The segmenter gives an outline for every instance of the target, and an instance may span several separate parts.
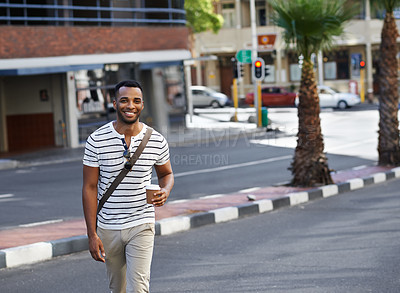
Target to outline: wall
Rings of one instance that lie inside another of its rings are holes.
[[[64,142],[63,139],[63,133],[60,120],[64,121],[63,100],[64,89],[61,83],[61,80],[65,74],[55,74],[51,75],[17,76],[3,77],[3,97],[4,109],[1,117],[7,120],[7,124],[4,128],[6,137],[13,140],[17,139],[15,132],[20,132],[28,127],[32,127],[36,122],[37,127],[31,130],[36,132],[37,136],[41,134],[41,140],[47,146],[62,146]],[[9,141],[10,148],[16,150],[15,146],[21,144]],[[34,142],[31,147],[39,147],[41,142]],[[45,127],[39,127],[40,123],[46,123]],[[46,95],[39,95],[44,90],[46,91]],[[17,128],[16,123],[22,124]],[[3,145],[2,150],[6,150]]]
[[[115,53],[138,51],[178,49],[188,49],[188,29],[184,27],[89,27],[82,27],[16,26],[0,26],[0,58],[18,58],[41,57],[73,55],[88,54]]]
[[[4,152],[8,150],[7,134],[6,127],[6,117],[5,115],[6,111],[5,106],[6,108],[6,101],[5,101],[3,77],[0,77],[0,152]]]
[[[35,76],[20,76],[4,77],[4,92],[6,99],[6,115],[42,113],[48,113],[52,112],[52,105],[54,98],[52,91],[51,80],[51,75],[37,75]],[[40,97],[40,90],[47,90],[48,97],[48,101],[42,101]]]
[[[64,79],[67,77],[65,73],[60,74],[55,74],[51,75],[51,91],[53,99],[52,100],[52,110],[54,117],[54,126],[55,142],[56,146],[66,146],[67,142],[63,140],[63,133],[62,122],[66,123],[65,111],[64,109],[65,105],[64,101],[67,94],[65,91]]]
[[[7,134],[9,151],[27,151],[27,150],[54,146],[54,140],[53,113],[39,113],[37,114],[9,115],[6,116],[7,126]]]

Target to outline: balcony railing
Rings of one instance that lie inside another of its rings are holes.
[[[57,0],[54,0],[55,5],[43,4],[22,4],[0,3],[0,25],[54,25],[58,26],[71,25],[124,26],[163,25],[186,25],[186,13],[183,7],[183,0],[173,1],[172,0],[162,1],[168,7],[119,7],[113,6],[113,1],[104,1],[96,0],[96,6],[57,5]],[[171,2],[179,4],[173,7]],[[88,1],[80,1],[81,4]]]

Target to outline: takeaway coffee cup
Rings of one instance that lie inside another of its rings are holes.
[[[154,193],[161,189],[160,188],[159,185],[153,184],[151,184],[146,186],[146,192],[147,202],[148,204],[152,204],[152,200],[154,196]]]

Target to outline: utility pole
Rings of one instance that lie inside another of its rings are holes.
[[[365,99],[365,61],[361,60],[363,61],[360,61],[360,85],[361,89],[360,90],[360,94],[361,102],[364,103]]]
[[[187,100],[188,106],[187,104],[188,110],[190,123],[194,122],[193,121],[193,102],[192,93],[190,88],[192,84],[191,83],[191,67],[194,63],[194,61],[192,60],[185,60],[184,63],[185,72],[186,78],[186,90]]]
[[[250,10],[251,22],[252,44],[252,63],[254,63],[254,61],[258,56],[257,49],[258,45],[257,38],[256,26],[255,7],[255,0],[250,0]],[[259,89],[258,85],[260,82],[253,79],[253,84],[254,100],[256,112],[256,122],[258,127],[260,127],[259,122],[261,118],[260,115],[261,109],[261,105],[259,101],[260,100],[258,96],[259,94]]]

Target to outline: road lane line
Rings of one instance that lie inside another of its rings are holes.
[[[360,170],[365,168],[369,166],[365,165],[361,165],[359,166],[353,167],[352,170]]]
[[[254,192],[262,188],[260,187],[254,187],[245,189],[239,191],[239,193],[249,193]]]
[[[14,194],[0,194],[0,199],[14,197]]]
[[[24,200],[23,198],[3,198],[5,199],[0,199],[0,203],[12,202]]]
[[[267,163],[283,160],[285,160],[289,159],[293,157],[292,155],[285,155],[287,156],[283,156],[272,158],[271,158],[255,161],[243,163],[233,164],[231,165],[205,169],[190,171],[180,173],[176,173],[175,172],[174,177],[181,177],[200,174],[203,173],[215,172],[232,169],[250,166]]]
[[[187,202],[190,200],[188,199],[183,199],[179,200],[169,201],[169,204],[174,204]]]
[[[211,199],[218,198],[224,196],[224,194],[213,194],[215,195],[210,195],[199,198],[201,199]]]
[[[55,220],[51,220],[39,222],[37,222],[26,224],[22,224],[18,226],[24,228],[34,227],[42,225],[58,223],[63,221],[63,219],[59,219]]]

